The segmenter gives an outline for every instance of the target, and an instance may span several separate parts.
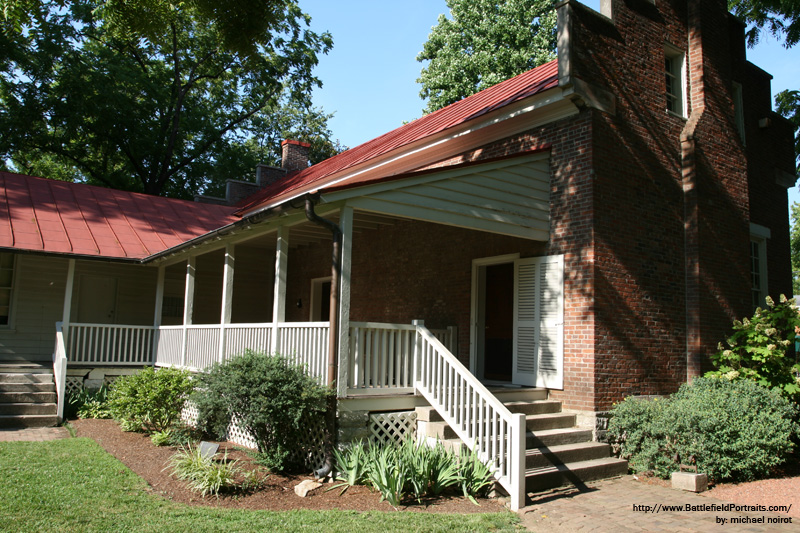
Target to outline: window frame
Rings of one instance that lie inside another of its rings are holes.
[[[751,290],[753,309],[766,306],[766,298],[768,294],[767,259],[767,242],[771,237],[771,232],[769,228],[754,223],[750,223],[750,260]],[[759,279],[756,287],[756,275]],[[758,272],[754,271],[757,266]],[[754,252],[757,251],[757,258]],[[755,263],[757,259],[757,265]]]
[[[672,87],[673,91],[670,91],[670,85],[665,83],[664,92],[667,112],[676,116],[683,118],[687,117],[687,109],[688,105],[687,96],[686,53],[682,50],[666,42],[663,47],[664,51],[664,58],[662,74],[665,76],[665,81],[671,78],[673,81]]]
[[[18,278],[17,274],[18,266],[18,255],[10,251],[0,251],[0,255],[5,254],[11,256],[11,281],[9,287],[0,287],[0,289],[9,289],[8,320],[6,324],[0,324],[0,330],[8,330],[14,328],[15,308]]]

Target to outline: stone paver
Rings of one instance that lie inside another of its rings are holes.
[[[531,495],[530,505],[520,510],[521,519],[528,530],[551,533],[605,531],[617,533],[636,531],[662,532],[753,531],[800,531],[800,519],[780,513],[754,511],[738,512],[734,509],[713,506],[734,505],[727,502],[665,487],[638,482],[629,475],[620,478],[590,483],[582,491],[575,488],[561,488]],[[767,505],[785,505],[785,502],[763,502]],[[682,510],[664,509],[673,506],[684,506]],[[776,523],[776,521],[791,520],[791,523]],[[692,510],[685,509],[687,505],[694,506]],[[743,520],[737,523],[731,519]]]
[[[69,431],[64,427],[46,427],[44,428],[25,428],[19,429],[11,428],[5,429],[0,429],[0,442],[25,441],[48,441],[66,438],[70,437]]]

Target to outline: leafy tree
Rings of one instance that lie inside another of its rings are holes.
[[[423,86],[419,96],[428,102],[424,112],[429,113],[544,63],[555,57],[556,23],[555,1],[551,0],[447,0],[451,18],[441,14],[416,60],[428,62],[417,81]]]
[[[790,213],[792,225],[790,231],[790,240],[791,260],[793,287],[793,294],[800,297],[800,207],[800,203],[794,202],[791,207],[791,213]]]
[[[776,37],[784,36],[786,47],[794,46],[800,39],[800,3],[796,0],[729,0],[728,5],[730,10],[750,26],[747,31],[748,45],[752,47],[760,41],[761,31],[768,31]]]
[[[13,160],[18,167],[35,167],[48,159],[71,169],[88,181],[117,188],[186,197],[207,188],[207,164],[242,142],[255,117],[265,109],[280,110],[280,96],[286,94],[297,108],[305,109],[311,89],[320,82],[311,74],[319,53],[326,53],[332,45],[330,34],[317,34],[308,29],[310,18],[300,11],[296,0],[262,1],[257,5],[273,7],[259,31],[247,30],[254,40],[240,52],[226,44],[235,40],[223,19],[236,16],[213,8],[214,2],[199,0],[174,4],[161,0],[138,2],[87,0],[40,2],[30,0],[19,4],[28,9],[6,17],[0,43],[0,128],[5,133],[0,142],[0,157]]]

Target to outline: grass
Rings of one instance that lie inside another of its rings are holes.
[[[188,506],[172,502],[146,492],[146,483],[90,439],[78,438],[46,442],[0,442],[0,531],[190,531],[197,533],[208,531],[315,531],[345,532],[428,531],[432,532],[469,531],[517,531],[519,519],[512,513],[499,513],[452,515],[406,512],[397,513],[341,511],[311,511],[301,510],[285,512],[235,510]]]

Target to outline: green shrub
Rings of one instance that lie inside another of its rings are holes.
[[[628,459],[633,470],[638,472],[651,471],[665,479],[680,467],[674,458],[677,453],[682,463],[688,464],[690,456],[695,456],[699,470],[708,474],[710,481],[747,480],[767,475],[786,460],[793,450],[793,440],[800,432],[796,421],[797,407],[777,392],[764,388],[751,381],[731,381],[714,378],[698,378],[691,383],[683,385],[678,392],[666,399],[649,400],[628,398],[614,407],[609,427],[609,439],[620,446],[621,456]]]
[[[324,415],[330,395],[329,389],[321,386],[300,368],[293,365],[280,356],[246,351],[245,353],[213,366],[209,371],[198,376],[198,388],[192,399],[198,408],[198,426],[221,439],[234,416],[240,427],[254,437],[260,456],[260,461],[272,471],[296,471],[305,468],[305,456],[308,451],[303,449],[302,442],[307,432],[306,421],[311,417]]]
[[[235,480],[240,473],[240,469],[237,465],[238,461],[228,461],[226,451],[224,457],[218,461],[209,456],[203,456],[199,447],[184,446],[169,459],[168,466],[179,480],[187,481],[190,490],[201,493],[202,497],[208,494],[218,495],[222,491],[238,488],[240,484]]]
[[[127,430],[143,429],[149,433],[168,430],[179,418],[185,402],[194,387],[188,371],[172,368],[155,369],[154,367],[146,367],[137,374],[118,378],[112,386],[109,395],[109,406],[113,417]]]
[[[111,418],[111,413],[107,402],[108,388],[104,385],[97,389],[90,389],[82,388],[76,392],[68,392],[66,395],[65,410],[64,417],[67,419],[76,418],[87,419],[85,418],[104,419]]]
[[[425,497],[437,497],[447,490],[460,487],[465,496],[477,505],[475,497],[483,495],[493,482],[492,472],[472,452],[464,451],[457,453],[448,450],[439,442],[434,446],[418,445],[409,439],[400,444],[381,444],[371,441],[366,445],[360,442],[354,444],[343,451],[334,451],[336,470],[342,483],[332,488],[344,487],[343,491],[349,486],[369,483],[381,493],[381,498],[396,507],[410,494],[419,502]]]
[[[765,387],[778,389],[785,396],[797,402],[800,398],[800,364],[795,354],[794,343],[800,323],[800,318],[794,299],[787,300],[783,294],[777,304],[770,298],[766,298],[767,308],[757,308],[752,318],[734,322],[733,327],[734,332],[727,340],[727,348],[720,343],[717,353],[712,356],[712,361],[717,369],[707,373],[705,377],[721,377],[732,381],[743,380],[751,380]]]

